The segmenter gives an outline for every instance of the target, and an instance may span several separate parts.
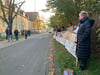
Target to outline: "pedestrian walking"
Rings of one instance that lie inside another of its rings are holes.
[[[77,40],[76,53],[77,56],[80,61],[80,68],[81,70],[85,70],[87,67],[87,61],[90,54],[90,38],[91,28],[91,24],[94,24],[92,23],[91,23],[88,17],[88,12],[84,11],[81,11],[79,15],[79,28],[77,34]]]
[[[26,29],[25,31],[25,39],[27,39],[27,38],[28,33]]]
[[[28,36],[31,36],[31,30],[28,30]]]
[[[14,31],[14,36],[15,34],[16,42],[19,38],[19,32],[16,28]]]
[[[9,27],[7,27],[6,32],[6,37],[8,40],[9,43],[12,39],[12,32]]]
[[[24,37],[25,31],[23,30],[21,30],[21,35],[23,35]]]

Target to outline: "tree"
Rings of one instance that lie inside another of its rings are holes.
[[[99,40],[100,36],[99,38],[100,34],[100,33],[98,33],[100,30],[100,26],[98,29],[97,25],[100,24],[100,15],[99,17],[100,13],[100,0],[47,0],[47,5],[48,9],[52,9],[53,10],[55,14],[59,12],[59,14],[65,16],[66,17],[65,21],[67,21],[67,23],[71,21],[74,23],[78,22],[78,19],[80,11],[84,10],[88,12],[89,14],[90,19],[91,17],[95,19],[95,23],[92,29],[92,39],[91,43],[94,45],[91,46],[93,51],[94,50],[96,49],[96,41],[98,36],[99,41],[100,39]],[[97,38],[96,36],[96,29],[97,30]],[[65,19],[61,18],[59,18],[63,20]],[[57,25],[53,24],[51,25],[55,25],[55,26]]]
[[[55,11],[54,13],[60,12],[58,13],[63,14],[64,14],[67,19],[68,22],[77,20],[79,16],[79,12],[83,10],[87,10],[85,11],[90,12],[88,13],[92,16],[96,14],[99,14],[100,12],[100,0],[47,0],[47,5],[48,9],[51,9]]]
[[[79,13],[80,10],[79,10],[79,7],[78,6],[80,5],[80,0],[76,2],[76,0],[74,1],[74,0],[49,0],[47,1],[47,6],[49,9],[53,9],[55,11],[55,13],[58,13],[59,12],[60,15],[63,15],[63,17],[66,17],[66,19],[65,19],[67,21],[67,25],[70,21],[77,20],[78,17],[78,14],[77,13]],[[62,18],[63,19],[63,18]],[[67,20],[66,19],[67,19]]]
[[[53,28],[60,28],[64,27],[64,28],[68,27],[67,20],[67,19],[62,13],[62,15],[57,12],[55,15],[51,16],[49,22],[48,26],[49,26]]]
[[[1,0],[0,1],[0,6],[2,14],[1,16],[0,14],[0,18],[7,23],[8,26],[11,30],[12,32],[12,26],[14,18],[16,17],[21,7],[24,3],[26,1],[24,1],[17,3],[16,4],[16,0],[5,0],[7,1],[7,5],[4,5],[3,1]]]
[[[57,25],[55,21],[55,19],[56,21],[55,16],[51,16],[53,17],[50,17],[50,21],[48,25],[48,26],[53,28],[57,28]]]

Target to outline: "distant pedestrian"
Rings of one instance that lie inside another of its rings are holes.
[[[12,39],[12,32],[10,28],[8,27],[6,30],[6,37],[8,40],[9,43]]]
[[[24,37],[25,30],[21,30],[21,35],[23,35]]]
[[[19,39],[18,35],[19,37],[19,32],[16,28],[14,31],[14,34],[17,41]]]
[[[28,30],[28,36],[31,36],[31,30]]]
[[[25,39],[27,39],[27,38],[28,33],[26,29],[25,31]]]
[[[90,54],[90,38],[91,28],[91,24],[94,24],[91,22],[90,21],[88,17],[88,13],[85,11],[81,11],[79,15],[79,28],[77,34],[77,43],[76,50],[76,54],[78,58],[79,60],[80,58],[80,68],[81,70],[85,70],[87,67],[87,61]]]

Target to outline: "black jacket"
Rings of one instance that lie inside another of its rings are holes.
[[[80,20],[79,29],[77,35],[77,41],[76,54],[78,58],[88,58],[90,50],[90,36],[91,28],[91,24],[88,18],[86,17],[84,17],[84,18]]]
[[[7,35],[12,35],[12,33],[10,29],[8,29],[10,30],[6,29],[6,35],[9,36]]]
[[[17,30],[15,30],[14,33],[17,37],[19,33],[19,31]]]

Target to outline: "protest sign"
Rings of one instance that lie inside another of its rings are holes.
[[[67,35],[66,39],[65,48],[75,57],[76,57],[76,53],[75,55],[76,50],[76,46],[75,42],[76,38],[76,34],[69,31],[67,31]]]

